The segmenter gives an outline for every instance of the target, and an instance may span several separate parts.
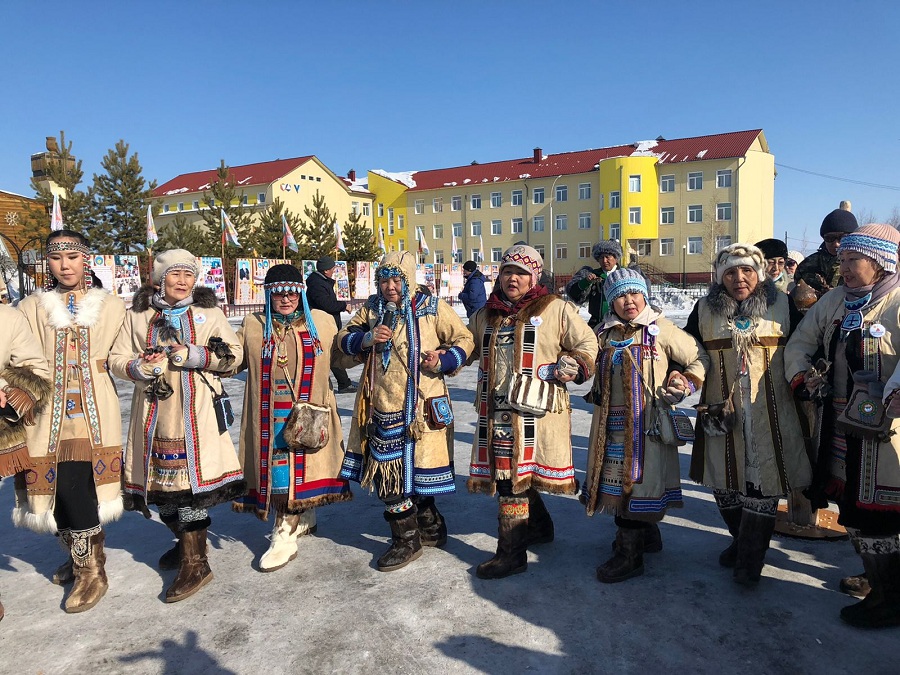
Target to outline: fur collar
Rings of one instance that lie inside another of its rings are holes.
[[[75,325],[80,327],[89,328],[95,326],[101,317],[101,308],[110,291],[98,288],[91,288],[80,300],[76,306],[76,313],[74,317],[69,313],[64,300],[65,293],[61,293],[54,290],[48,291],[38,290],[39,303],[48,316],[48,322],[53,329],[62,330]]]
[[[712,313],[729,318],[742,315],[754,318],[761,318],[765,316],[769,307],[775,303],[779,292],[771,280],[767,278],[763,283],[758,284],[751,296],[739,303],[727,293],[724,285],[716,283],[711,284],[707,297],[707,304]]]
[[[528,318],[539,315],[555,300],[560,299],[558,295],[550,293],[536,298],[519,309],[517,314],[520,318],[524,317]],[[486,318],[489,323],[501,320],[507,316],[493,308],[486,308],[487,313]]]
[[[144,284],[133,297],[132,310],[137,313],[143,312],[151,308],[151,299],[156,290],[154,286],[150,284]],[[217,306],[217,300],[213,290],[204,286],[195,286],[193,293],[194,302],[191,305],[199,308],[212,308]]]

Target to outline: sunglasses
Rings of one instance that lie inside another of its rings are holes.
[[[827,243],[836,243],[840,242],[845,235],[841,234],[833,235],[830,234],[823,237],[824,241]]]

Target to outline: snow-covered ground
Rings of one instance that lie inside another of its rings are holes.
[[[464,491],[475,420],[473,397],[476,368],[470,367],[449,383],[456,416],[455,451],[458,493],[438,499],[451,533],[445,549],[431,549],[405,569],[387,575],[374,569],[374,561],[387,547],[388,531],[378,499],[356,487],[353,502],[318,509],[318,534],[300,539],[300,557],[281,571],[261,575],[254,566],[267,547],[270,525],[222,506],[213,510],[209,557],[216,579],[196,596],[171,606],[161,600],[175,573],[156,570],[156,559],[171,545],[168,531],[160,522],[129,513],[107,529],[109,592],[95,609],[69,616],[61,610],[66,591],[48,581],[64,556],[53,538],[15,529],[7,517],[0,520],[0,591],[8,614],[0,625],[0,673],[425,673],[660,673],[896,673],[900,655],[899,633],[855,631],[838,620],[839,608],[854,601],[836,590],[840,576],[861,570],[849,542],[824,543],[775,538],[759,588],[747,591],[732,582],[731,571],[718,566],[717,556],[730,540],[708,491],[686,480],[691,447],[681,448],[685,506],[661,524],[664,551],[645,556],[645,575],[614,586],[597,583],[593,570],[608,558],[615,527],[610,517],[587,518],[575,497],[545,496],[556,525],[556,541],[530,551],[527,573],[488,582],[474,577],[474,566],[491,556],[496,544],[496,500]],[[581,398],[589,385],[573,387],[572,443],[579,477],[583,479],[591,411]],[[337,396],[345,430],[349,428],[354,395]],[[0,482],[0,505],[9,510],[13,500],[12,483]],[[235,379],[226,384],[239,411],[243,382]],[[129,410],[131,389],[122,383],[122,410]],[[682,324],[690,307],[667,313]]]

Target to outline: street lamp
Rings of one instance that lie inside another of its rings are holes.
[[[683,254],[682,257],[682,289],[686,288],[686,252],[687,246],[683,244],[682,249]]]
[[[549,217],[550,221],[549,225],[550,231],[549,245],[550,251],[550,273],[552,278],[554,275],[554,264],[555,254],[553,240],[553,233],[555,228],[555,224],[553,216],[553,203],[555,196],[555,188],[558,181],[562,176],[558,175],[554,180],[551,187]]]

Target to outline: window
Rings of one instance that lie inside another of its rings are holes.
[[[616,209],[620,208],[620,191],[610,191],[609,206],[612,209]]]
[[[491,262],[497,263],[500,262],[502,254],[502,248],[491,248]]]
[[[589,212],[579,213],[579,229],[590,229],[591,225],[591,215]]]
[[[424,214],[424,207],[425,203],[424,198],[420,200],[415,200],[414,205],[414,210],[415,214],[420,215]]]
[[[629,192],[634,192],[638,193],[641,192],[641,175],[629,175]]]
[[[562,202],[567,201],[568,197],[568,191],[566,185],[560,185],[556,187],[555,194],[555,198],[557,202]]]
[[[703,242],[702,237],[688,237],[687,244],[687,255],[698,255],[703,253]]]
[[[463,261],[463,253],[464,253],[462,249],[459,249],[453,253],[453,261],[456,263],[462,263]]]
[[[442,198],[438,197],[433,199],[433,213],[438,213],[442,212],[443,208],[442,202]]]
[[[702,222],[703,217],[702,212],[702,205],[689,205],[688,210],[687,223],[698,223]]]
[[[480,221],[473,221],[471,224],[471,232],[472,236],[478,236],[482,234],[482,227]]]
[[[543,258],[545,254],[545,249],[543,245],[537,245],[533,247],[535,248],[535,249],[539,254],[542,258]]]
[[[460,237],[462,236],[462,223],[453,223],[452,228],[452,232],[453,236]]]
[[[365,216],[369,216],[370,214],[370,203],[366,202],[367,203],[363,203],[363,215]]]
[[[305,180],[306,179],[306,175],[302,174],[301,174],[300,178]],[[310,177],[310,181],[311,179],[313,177]]]
[[[471,257],[468,259],[475,261],[479,261],[482,259],[480,249],[476,248],[472,248],[474,249],[471,249]]]
[[[394,211],[393,207],[389,207],[388,210],[388,223],[389,227],[393,230],[394,220]]]
[[[674,175],[662,175],[660,178],[660,192],[675,192],[675,179]]]
[[[199,202],[198,200],[194,200],[192,203],[192,209],[195,210],[199,210]]]
[[[462,200],[462,196],[451,196],[451,211],[461,211]]]
[[[555,230],[567,230],[567,214],[557,214],[555,217]]]
[[[533,219],[533,232],[544,232],[544,216],[535,216]]]
[[[388,233],[389,235],[393,235],[395,233],[394,229],[394,225],[393,221],[389,221],[388,226]]]
[[[433,227],[433,239],[443,239],[443,224],[434,224]]]
[[[716,209],[716,221],[730,221],[732,218],[732,203],[718,203]]]
[[[216,202],[215,198],[211,198],[209,201],[209,204],[210,208],[214,207],[216,206]]]
[[[666,224],[670,225],[675,223],[675,207],[660,207],[660,224]]]
[[[398,214],[397,219],[397,223],[399,231],[404,229],[404,215]]]
[[[688,175],[688,185],[687,189],[690,191],[697,190],[701,190],[703,186],[703,176],[702,172],[690,172]]]
[[[384,218],[384,207],[383,203],[378,203],[377,208],[378,217],[382,218],[383,216]]]
[[[610,226],[610,239],[617,241],[621,240],[621,227],[619,223],[612,223]]]
[[[641,224],[641,207],[629,207],[629,224]]]
[[[351,203],[351,211],[354,215],[359,213],[359,202],[354,201],[352,202]]]
[[[184,202],[179,202],[177,206],[177,210],[179,211],[183,211],[184,209]]]
[[[167,202],[163,207],[163,211],[164,213],[168,213],[170,210],[170,206]]]
[[[511,233],[518,234],[523,232],[523,218],[512,218],[511,223]]]
[[[266,192],[262,192],[257,194],[257,202],[260,204],[264,204],[266,201]]]
[[[730,188],[732,185],[732,169],[727,169],[725,170],[718,170],[716,177],[717,181],[716,188]]]
[[[481,198],[480,194],[476,194],[471,196],[470,205],[471,209],[481,209]]]
[[[555,249],[556,247],[556,259],[567,259],[567,244],[563,243],[561,244],[556,244]]]
[[[723,249],[731,245],[732,239],[730,235],[718,235],[716,238],[716,251],[717,253]]]
[[[442,250],[435,250],[434,255],[434,264],[444,264],[444,254]]]
[[[523,190],[513,190],[511,193],[511,202],[512,206],[522,206],[523,202]]]
[[[636,240],[636,244],[635,249],[638,256],[642,257],[651,256],[651,250],[652,240],[648,239],[640,239]]]
[[[241,205],[248,205],[248,196],[246,195],[242,195],[241,200]]]
[[[579,200],[587,200],[591,199],[591,183],[580,183],[579,186]]]
[[[314,179],[318,182],[321,182],[321,177],[317,177]]]
[[[591,244],[586,242],[582,242],[578,244],[579,248],[579,257],[583,259],[591,257]]]
[[[602,211],[604,210],[604,193],[600,191],[599,196],[599,210]]]
[[[544,188],[535,188],[533,192],[533,204],[544,204]]]
[[[660,256],[670,256],[674,255],[674,238],[664,238],[660,240]]]
[[[491,235],[498,235],[502,234],[502,220],[491,220]]]
[[[405,249],[405,240],[401,238],[401,239],[398,240],[398,250],[400,251],[404,251]]]
[[[501,207],[502,203],[502,198],[500,192],[491,192],[491,208],[496,208]]]

